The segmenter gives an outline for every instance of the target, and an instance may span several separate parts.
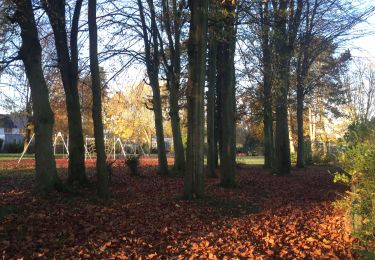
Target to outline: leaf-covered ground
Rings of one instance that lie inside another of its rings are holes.
[[[141,177],[131,177],[123,167],[115,167],[111,186],[112,198],[107,203],[96,199],[95,190],[89,188],[76,195],[56,193],[45,199],[32,196],[33,175],[23,168],[8,172],[0,172],[0,251],[4,259],[25,257],[25,259],[53,257],[58,259],[79,258],[89,258],[122,259],[140,257],[147,259],[154,258],[174,258],[201,257],[207,259],[237,258],[278,259],[350,259],[354,257],[351,252],[352,239],[348,235],[343,214],[331,204],[344,192],[345,187],[333,183],[327,167],[311,167],[306,170],[294,170],[291,176],[279,177],[268,174],[261,167],[240,165],[237,170],[238,187],[231,190],[220,188],[217,179],[206,181],[206,199],[196,201],[183,201],[180,196],[183,186],[183,179],[179,177],[162,177],[156,174],[154,160],[142,161]],[[60,169],[60,174],[64,175],[66,169]]]

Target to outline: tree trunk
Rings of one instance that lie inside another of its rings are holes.
[[[275,172],[279,175],[284,175],[289,174],[291,169],[290,148],[288,122],[288,99],[290,71],[290,63],[294,47],[294,43],[298,32],[304,1],[300,0],[294,1],[281,0],[279,1],[272,1],[275,18],[274,26],[275,58],[275,78],[277,86],[275,90],[276,98],[276,127],[275,150]]]
[[[27,121],[24,130],[25,134],[24,135],[24,141],[23,150],[25,150],[26,149],[31,139],[32,135],[33,120],[32,111],[32,103],[30,98],[29,97],[30,93],[29,92],[29,88],[27,88],[27,96],[26,101],[27,99],[26,110],[26,115]],[[29,148],[26,152],[26,153],[30,153],[30,149]]]
[[[172,16],[171,18],[169,2],[166,0],[162,0],[164,20],[164,25],[168,40],[168,46],[170,54],[170,63],[168,65],[165,57],[165,61],[167,69],[169,92],[170,115],[175,157],[174,160],[174,169],[178,171],[185,171],[185,153],[182,140],[181,127],[180,128],[179,103],[178,105],[179,97],[181,66],[181,53],[180,49],[181,27],[180,29],[181,24],[182,6],[177,7],[177,1],[173,0],[172,5]],[[170,24],[173,20],[173,26]]]
[[[270,36],[269,37],[270,31],[268,8],[269,3],[270,2],[266,1],[260,4],[261,24],[261,44],[262,48],[263,78],[263,98],[264,113],[263,117],[264,129],[264,167],[271,170],[274,159],[273,157],[274,153],[273,130],[272,103],[272,97],[271,93],[272,89],[272,64]]]
[[[163,127],[163,120],[161,102],[159,80],[158,78],[159,74],[159,59],[160,57],[158,37],[158,30],[156,20],[156,15],[153,0],[148,0],[147,2],[150,10],[151,28],[147,28],[145,17],[143,5],[141,0],[137,1],[140,16],[144,42],[145,48],[145,61],[147,69],[147,73],[150,80],[151,87],[153,92],[153,109],[154,113],[157,142],[159,170],[162,175],[168,175],[168,167],[165,147]],[[149,36],[149,31],[150,33],[150,39]]]
[[[218,44],[224,62],[218,64],[218,71],[217,69],[219,87],[221,88],[221,138],[220,159],[220,171],[221,169],[220,180],[221,186],[226,187],[235,187],[235,152],[236,148],[235,129],[235,91],[234,70],[235,26],[235,15],[236,1],[233,2],[222,7],[226,16],[224,17],[221,39]]]
[[[303,113],[304,109],[303,104],[304,97],[303,96],[303,88],[302,83],[299,83],[297,79],[297,126],[298,138],[297,159],[297,167],[302,168],[305,166],[305,151],[304,134],[304,130]]]
[[[173,137],[174,151],[175,156],[174,161],[174,169],[178,171],[185,171],[185,154],[182,139],[180,124],[179,108],[178,101],[179,97],[178,93],[179,87],[179,82],[172,75],[169,90],[170,94],[169,92],[170,113],[172,133]]]
[[[288,120],[289,130],[288,128],[289,134],[289,140],[290,152],[291,154],[295,154],[295,148],[293,136],[293,130],[294,130],[292,118],[291,112],[291,108],[289,106],[288,111]]]
[[[215,173],[217,153],[217,140],[215,137],[215,114],[216,116],[215,109],[216,83],[217,59],[217,41],[215,38],[215,25],[211,25],[209,29],[210,33],[209,32],[208,58],[207,79],[208,83],[207,100],[207,141],[208,145],[207,158],[207,176],[213,178],[217,177],[216,173]],[[213,1],[211,0],[211,5]]]
[[[19,0],[13,2],[16,6],[16,11],[14,15],[14,20],[19,24],[21,31],[22,44],[19,53],[20,57],[24,64],[27,77],[30,85],[32,100],[32,106],[34,114],[35,148],[36,172],[36,184],[35,191],[39,193],[44,194],[56,188],[60,183],[57,174],[55,159],[53,153],[52,136],[52,132],[54,121],[54,116],[50,106],[49,99],[48,88],[43,74],[41,58],[42,52],[38,36],[31,0]]]
[[[159,170],[162,175],[168,175],[168,167],[166,153],[164,137],[163,124],[163,120],[162,109],[161,104],[160,89],[158,81],[158,77],[150,80],[152,88],[153,94],[153,107],[155,123],[156,136],[157,142],[158,158],[159,166]]]
[[[214,141],[215,149],[215,165],[218,169],[221,163],[221,160],[220,155],[221,157],[222,141],[221,135],[222,127],[222,98],[221,75],[219,75],[219,70],[223,63],[228,62],[224,60],[223,51],[220,45],[218,43],[217,48],[217,66],[216,71],[217,69],[216,78],[216,84],[215,88],[216,90],[215,111],[215,134],[214,132],[215,138],[215,143]]]
[[[284,175],[289,174],[291,169],[290,148],[289,134],[288,121],[288,111],[287,106],[288,100],[289,78],[289,63],[286,57],[282,57],[281,64],[279,68],[279,76],[278,81],[279,83],[276,100],[276,127],[275,150],[275,170],[278,175]],[[281,54],[281,56],[286,56],[285,54]]]
[[[311,146],[309,150],[311,151],[311,155],[315,154],[316,152],[316,121],[315,108],[313,112],[313,110],[311,106],[310,104],[309,109],[309,121],[310,145]]]
[[[68,177],[68,183],[72,183],[76,182],[81,185],[87,183],[87,178],[85,172],[85,154],[80,105],[78,90],[78,59],[71,59],[69,52],[68,41],[66,29],[65,6],[65,1],[51,1],[43,0],[43,6],[49,18],[54,34],[56,48],[58,60],[58,66],[60,71],[65,93],[68,122],[69,136],[69,154]],[[72,34],[77,33],[78,31],[78,23],[79,15],[82,3],[82,0],[77,0],[76,5],[73,22]],[[76,36],[72,35],[72,39],[75,39],[74,44],[71,39],[71,44],[72,53],[78,53],[77,49]]]
[[[97,44],[97,35],[96,12],[96,0],[88,0],[88,14],[89,36],[90,72],[91,70],[92,86],[93,102],[92,113],[94,128],[95,146],[97,154],[96,166],[98,179],[98,195],[102,198],[107,199],[109,195],[108,188],[108,184],[109,180],[108,175],[106,164],[106,159],[104,138],[102,118],[101,85],[98,59]]]
[[[190,199],[197,197],[202,197],[204,194],[204,91],[205,73],[206,61],[207,27],[208,0],[189,0],[189,6],[191,14],[188,49],[189,65],[189,70],[187,91],[188,113],[188,129],[187,152],[187,170],[184,179],[184,197]]]

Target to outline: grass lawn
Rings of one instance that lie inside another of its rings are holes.
[[[236,161],[237,163],[241,163],[251,165],[263,165],[264,163],[264,157],[262,156],[237,156]],[[3,160],[17,160],[20,158],[20,154],[0,153],[0,161]],[[24,159],[34,159],[34,154],[25,154],[23,158]],[[66,155],[58,154],[55,157],[58,159],[66,158]],[[205,161],[206,163],[206,159],[205,157]]]
[[[21,154],[15,153],[0,153],[0,160],[18,160],[20,158]],[[34,154],[25,154],[23,158],[28,159],[34,159]]]
[[[237,156],[236,158],[236,162],[250,165],[263,165],[264,163],[264,157],[262,156]]]
[[[21,155],[20,153],[0,153],[0,161],[3,160],[16,160],[18,161]],[[35,158],[35,154],[25,154],[23,157],[23,159],[33,159]],[[65,158],[66,158],[66,154],[57,154],[55,157],[58,159]]]

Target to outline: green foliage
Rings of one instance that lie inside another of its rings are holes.
[[[130,170],[131,175],[136,176],[140,173],[138,173],[139,160],[139,156],[137,155],[127,155],[125,158],[125,163],[126,165]]]
[[[353,234],[361,240],[367,251],[371,252],[375,252],[375,124],[371,122],[366,124],[354,124],[350,127],[346,137],[346,148],[339,156],[339,162],[343,169],[343,172],[336,173],[334,180],[349,184],[351,187],[351,191],[347,193],[345,204],[352,221]]]

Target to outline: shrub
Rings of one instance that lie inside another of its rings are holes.
[[[367,131],[363,131],[364,126],[355,128],[360,130],[360,132],[356,131],[352,132],[349,130],[346,140],[347,140],[346,147],[342,153],[338,157],[339,162],[342,167],[343,172],[335,174],[335,180],[349,184],[352,190],[347,193],[344,204],[351,219],[353,235],[359,238],[367,251],[371,252],[375,252],[375,128],[371,127]]]
[[[139,175],[138,171],[139,161],[139,155],[127,155],[125,158],[125,163],[130,170],[131,175],[135,176]]]
[[[19,143],[13,142],[15,143],[11,143],[5,144],[4,151],[7,153],[21,153],[23,150],[23,145],[25,145],[21,142],[17,142]]]
[[[2,149],[2,147],[4,140],[0,138],[0,152]]]

